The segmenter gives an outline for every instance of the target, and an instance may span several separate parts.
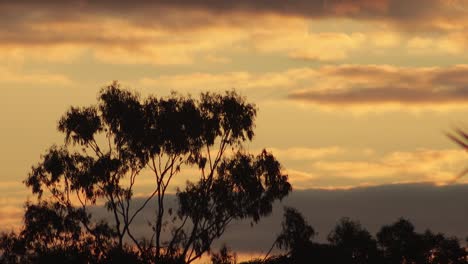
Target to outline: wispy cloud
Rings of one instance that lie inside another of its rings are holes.
[[[462,65],[447,67],[432,67],[428,68],[384,66],[378,65],[342,65],[340,66],[330,66],[319,69],[320,75],[314,84],[310,84],[310,88],[299,91],[294,91],[289,94],[290,99],[318,105],[374,105],[397,104],[403,106],[419,105],[440,106],[468,102],[468,66]]]
[[[297,160],[308,161],[326,158],[340,154],[341,154],[347,151],[340,147],[336,146],[330,146],[332,147],[312,148],[299,147],[283,148],[284,149],[278,148],[268,148],[268,151],[270,151],[281,160],[285,159],[286,160]]]
[[[233,88],[241,90],[262,89],[272,91],[276,90],[276,99],[281,100],[287,98],[292,101],[302,102],[307,105],[312,105],[326,109],[342,109],[342,107],[361,108],[370,108],[374,111],[390,109],[412,109],[444,111],[448,109],[463,108],[468,100],[468,65],[459,65],[444,67],[402,67],[386,65],[350,65],[332,65],[315,68],[294,68],[283,71],[260,73],[254,73],[245,71],[217,73],[197,73],[165,75],[141,78],[138,83],[147,90],[153,88],[182,91],[229,89]]]
[[[142,78],[137,81],[138,85],[146,90],[151,90],[155,88],[185,92],[192,92],[195,90],[224,90],[228,89],[251,90],[266,90],[279,89],[286,91],[307,85],[314,81],[318,76],[319,72],[315,69],[311,68],[292,68],[284,71],[257,73],[246,71],[237,71],[217,73],[205,72],[199,72],[184,74],[174,74],[168,75],[150,76]]]
[[[69,85],[73,82],[66,75],[44,72],[25,72],[21,70],[8,68],[0,67],[0,84],[6,85],[13,84],[20,84],[24,85],[25,84],[33,85],[44,84],[65,85]]]
[[[420,182],[432,182],[436,184],[448,184],[453,182],[464,168],[466,161],[466,153],[462,150],[451,150],[453,149],[441,150],[421,149],[416,151],[406,152],[396,151],[380,156],[357,160],[324,160],[312,162],[308,170],[315,175],[320,175],[313,181],[309,182],[310,186],[320,187],[324,184],[331,186],[335,183],[341,182],[345,186],[376,185],[397,183]],[[462,177],[459,181],[466,182]]]

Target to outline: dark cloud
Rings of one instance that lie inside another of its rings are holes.
[[[327,235],[341,217],[349,217],[355,220],[359,220],[370,232],[376,233],[382,225],[393,223],[400,217],[404,217],[412,221],[418,230],[422,231],[428,228],[436,232],[442,232],[447,234],[464,238],[468,235],[468,204],[466,200],[468,193],[468,185],[438,187],[422,184],[413,184],[411,185],[390,185],[384,186],[331,191],[321,190],[314,190],[296,191],[287,198],[282,205],[278,204],[272,216],[264,220],[257,226],[252,227],[247,223],[239,224],[231,228],[224,239],[229,244],[241,251],[266,251],[274,239],[275,235],[279,232],[282,215],[282,207],[286,205],[295,207],[301,211],[309,222],[319,234],[316,240],[325,241]]]
[[[83,1],[58,1],[54,0],[36,1],[10,1],[2,0],[0,4],[0,8],[3,20],[12,22],[53,21],[75,21],[93,16],[121,18],[137,21],[141,23],[164,23],[167,17],[167,10],[177,11],[180,13],[193,11],[216,15],[211,19],[224,20],[221,16],[241,13],[256,14],[272,14],[286,16],[295,16],[309,18],[336,17],[347,17],[355,19],[378,19],[398,21],[417,21],[422,24],[428,24],[426,19],[443,17],[447,19],[460,16],[466,12],[461,7],[465,0],[450,1],[446,0],[426,0],[423,5],[418,1],[396,0],[295,0],[291,1],[273,0],[246,0],[230,1],[208,0],[159,0],[153,1],[147,0],[125,1],[121,0]],[[172,18],[170,23],[174,25],[181,24],[192,26],[205,21],[201,15],[197,20],[191,20],[181,15],[178,19]],[[255,19],[250,22],[255,24]]]
[[[464,0],[426,0],[422,6],[419,1],[393,0],[247,0],[229,1],[207,0],[147,0],[125,1],[121,0],[83,1],[32,0],[18,1],[0,0],[0,55],[17,59],[13,55],[19,54],[27,58],[35,58],[30,54],[41,48],[37,56],[41,60],[51,60],[49,54],[62,54],[62,61],[68,61],[87,53],[99,60],[109,63],[138,64],[189,64],[194,62],[196,56],[213,55],[216,50],[231,50],[234,46],[253,47],[256,52],[285,52],[289,58],[325,61],[340,60],[346,58],[349,52],[361,46],[366,38],[362,32],[342,33],[325,32],[315,33],[307,31],[307,19],[315,20],[333,18],[343,18],[367,22],[384,22],[371,25],[377,29],[384,28],[393,32],[406,31],[416,31],[424,36],[437,30],[444,36],[466,24],[467,10],[459,7]],[[73,50],[79,55],[67,57],[65,49]],[[457,39],[463,39],[467,32],[463,29],[459,32]],[[460,41],[460,51],[467,44]]]
[[[320,190],[314,189],[294,192],[280,204],[275,205],[273,214],[269,217],[261,220],[259,224],[251,226],[249,222],[234,222],[217,245],[225,242],[235,250],[245,252],[266,252],[274,241],[276,234],[280,231],[282,218],[282,209],[285,205],[294,207],[301,211],[308,221],[318,233],[317,241],[325,241],[327,235],[341,217],[349,217],[355,220],[359,220],[371,233],[376,233],[382,225],[394,223],[400,216],[408,219],[415,225],[418,231],[429,229],[435,232],[441,232],[451,236],[456,236],[463,239],[468,235],[468,205],[467,201],[468,191],[468,185],[455,185],[439,187],[429,184],[404,184],[400,185],[389,185],[374,187],[366,187],[347,190]],[[143,236],[149,232],[147,221],[151,221],[155,208],[147,208],[143,216],[134,226],[137,235]],[[101,208],[94,213],[104,217],[103,209]],[[170,206],[175,206],[172,202]]]
[[[9,1],[5,0],[0,2],[3,5],[12,8],[16,8],[29,7],[32,12],[39,16],[47,10],[59,9],[62,10],[75,10],[74,14],[78,15],[80,11],[97,12],[105,14],[130,14],[135,12],[150,11],[156,11],[160,8],[195,9],[216,13],[248,12],[251,13],[266,13],[301,16],[307,17],[334,16],[348,16],[350,15],[368,17],[373,17],[386,16],[398,18],[412,18],[430,15],[432,13],[442,12],[443,10],[434,10],[434,7],[442,7],[456,11],[457,4],[461,5],[464,0],[449,1],[445,0],[428,0],[424,1],[424,5],[417,1],[395,0],[294,0],[290,1],[274,0],[259,0],[255,1],[247,0],[230,1],[208,0],[138,0],[134,1],[114,0],[88,1],[84,0],[68,1],[47,0],[43,1],[37,1],[33,0],[25,1]],[[65,14],[56,14],[55,17],[66,17]]]
[[[294,93],[289,96],[292,99],[297,99],[309,102],[323,104],[362,104],[385,103],[419,104],[432,104],[466,102],[468,101],[468,89],[465,87],[444,90],[430,89],[420,89],[419,87],[411,88],[399,88],[397,83],[395,86],[385,86],[374,88],[367,87],[365,88],[353,87],[343,91],[334,91],[326,93],[309,91]]]
[[[288,97],[293,100],[297,100],[316,104],[339,105],[348,105],[397,103],[406,105],[435,104],[446,104],[468,102],[468,67],[461,65],[444,68],[402,68],[386,66],[377,66],[348,65],[335,67],[325,67],[320,72],[324,74],[318,82],[309,89],[291,92]],[[323,85],[319,82],[332,79],[334,87],[329,84]]]

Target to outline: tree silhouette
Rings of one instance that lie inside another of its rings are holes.
[[[342,263],[358,264],[371,263],[375,263],[378,258],[377,242],[374,240],[369,232],[363,228],[359,222],[355,222],[347,218],[342,218],[331,233],[329,234],[328,239],[331,245],[335,247],[339,253],[340,261]]]
[[[387,263],[424,263],[425,258],[424,253],[425,253],[421,237],[415,232],[413,224],[404,219],[399,219],[395,224],[383,226],[377,234],[378,243],[382,250]]]
[[[424,233],[420,234],[414,231],[414,226],[407,220],[401,219],[394,224],[387,226],[383,226],[377,234],[378,242],[383,252],[386,263],[435,263],[441,264],[444,263],[464,263],[468,263],[468,256],[467,252],[459,243],[458,239],[454,238],[447,238],[442,234],[434,234],[428,230]]]
[[[137,94],[120,88],[119,83],[115,82],[100,91],[97,104],[87,107],[71,107],[59,121],[58,130],[65,135],[65,145],[53,146],[43,155],[40,163],[33,167],[25,183],[37,197],[39,203],[27,205],[24,230],[18,235],[6,235],[2,241],[8,250],[17,246],[17,240],[27,244],[25,253],[32,255],[46,255],[43,251],[52,252],[55,248],[62,252],[82,252],[89,262],[106,262],[126,259],[130,261],[190,263],[209,251],[213,242],[223,234],[230,222],[239,219],[249,219],[254,223],[271,213],[273,202],[286,196],[292,190],[286,175],[282,174],[280,164],[271,154],[264,150],[256,156],[246,153],[242,143],[252,140],[254,133],[255,105],[248,103],[234,91],[223,94],[203,93],[198,100],[173,93],[167,97],[158,98],[153,96],[143,99]],[[149,202],[156,204],[155,218],[152,222],[152,237],[147,240],[136,238],[132,231],[132,224]],[[185,187],[177,190],[178,209],[165,208],[165,200],[173,179],[177,177],[185,166],[199,171],[187,183]],[[152,192],[145,199],[142,205],[136,206],[132,203],[136,183],[143,174],[153,174]],[[113,218],[112,222],[97,222],[91,214],[89,207],[103,202]],[[167,234],[168,239],[163,239],[163,233]],[[89,259],[88,255],[93,255],[96,259]]]
[[[282,231],[279,235],[277,239],[277,244],[278,248],[289,250],[289,254],[293,255],[298,255],[311,245],[312,241],[311,240],[315,234],[314,230],[306,221],[300,212],[293,208],[289,207],[285,207],[284,212],[284,220],[282,224]]]
[[[424,246],[426,261],[426,263],[435,264],[463,264],[468,262],[466,250],[461,246],[457,238],[452,237],[447,239],[443,234],[434,234],[428,230],[421,235],[423,241],[422,245]]]
[[[312,239],[315,235],[315,231],[306,221],[301,213],[294,208],[290,207],[284,207],[284,219],[282,223],[282,230],[276,239],[274,244],[280,249],[286,249],[288,253],[285,255],[289,257],[289,263],[306,263],[309,258],[310,260],[309,250],[312,245]],[[269,261],[276,260],[274,258]]]
[[[459,242],[457,238],[447,238],[442,234],[435,234],[428,230],[423,233],[414,232],[414,227],[408,220],[400,219],[391,225],[384,225],[377,234],[377,242],[359,223],[346,218],[342,218],[328,236],[329,244],[313,242],[311,239],[314,233],[312,228],[297,210],[290,208],[285,208],[284,220],[282,224],[282,231],[274,244],[286,250],[285,254],[267,257],[263,260],[254,260],[242,263],[247,264],[258,264],[262,263],[271,264],[287,264],[318,263],[339,264],[346,263],[393,264],[468,264],[468,252]]]
[[[214,264],[236,264],[237,262],[237,258],[236,254],[231,252],[229,248],[228,249],[226,245],[223,245],[219,251],[219,253],[214,253],[211,258],[211,262]]]

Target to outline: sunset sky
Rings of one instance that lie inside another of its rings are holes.
[[[22,205],[31,194],[22,183],[30,169],[50,145],[63,143],[63,136],[56,131],[58,118],[72,105],[88,105],[96,102],[97,93],[104,86],[116,79],[125,87],[143,94],[167,95],[172,91],[196,96],[202,91],[221,91],[235,89],[258,107],[255,139],[246,147],[253,152],[266,148],[274,153],[288,173],[294,189],[344,189],[394,184],[429,183],[439,186],[452,184],[459,173],[468,167],[468,155],[444,135],[458,127],[468,130],[468,1],[464,0],[247,0],[225,1],[214,0],[58,1],[0,1],[0,121],[2,128],[0,139],[0,222],[2,231],[20,224],[23,211]],[[458,180],[457,184],[468,183],[468,176]]]

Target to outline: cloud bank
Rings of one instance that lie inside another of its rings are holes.
[[[426,0],[423,5],[417,1],[395,0],[341,0],[249,1],[182,0],[172,1],[166,0],[108,1],[29,1],[0,1],[0,22],[4,25],[0,30],[0,55],[9,60],[37,59],[58,62],[68,62],[89,54],[99,61],[105,63],[166,65],[193,64],[202,57],[215,58],[216,52],[253,50],[261,53],[270,54],[280,53],[292,59],[327,62],[344,60],[363,47],[373,51],[398,45],[401,33],[417,34],[408,41],[407,46],[416,51],[421,50],[431,51],[430,47],[453,53],[462,53],[468,45],[465,40],[468,33],[466,29],[468,10],[465,6],[468,0]],[[344,20],[341,31],[325,30],[314,32],[309,28],[317,21]],[[349,28],[354,23],[368,23],[367,27],[356,30]]]
[[[259,224],[251,226],[249,222],[236,222],[232,224],[223,237],[215,246],[225,243],[234,250],[243,253],[255,253],[268,251],[276,236],[280,232],[283,206],[291,206],[297,208],[318,233],[316,240],[323,242],[330,231],[341,217],[349,217],[354,220],[359,220],[370,232],[375,234],[382,225],[392,223],[403,217],[410,220],[416,227],[418,232],[430,229],[435,232],[442,232],[449,236],[457,236],[463,240],[468,232],[467,224],[468,218],[468,208],[466,202],[466,196],[468,192],[468,185],[455,185],[439,187],[429,184],[403,184],[401,185],[388,185],[373,187],[355,188],[347,190],[324,190],[312,189],[300,191],[295,191],[280,204],[275,204],[273,214],[269,217],[261,220]],[[136,233],[139,237],[146,235],[149,229],[147,221],[152,219],[154,208],[146,208],[142,218],[135,222]],[[103,208],[95,209],[95,215],[102,218],[106,215]],[[136,203],[143,202],[137,199]]]
[[[467,12],[464,6],[466,0],[426,0],[423,5],[416,1],[394,0],[296,0],[287,2],[278,0],[270,1],[263,0],[257,1],[244,0],[234,1],[199,0],[159,0],[155,1],[139,0],[130,2],[121,0],[115,1],[73,1],[65,3],[61,1],[49,0],[39,2],[30,0],[21,2],[1,1],[2,8],[7,15],[11,11],[29,11],[18,15],[8,17],[14,22],[25,19],[51,21],[63,20],[67,21],[92,15],[119,16],[124,12],[129,18],[141,22],[158,20],[160,24],[166,22],[167,10],[178,10],[186,13],[190,12],[199,12],[211,14],[221,14],[226,15],[239,13],[258,14],[271,14],[309,18],[340,17],[349,17],[355,19],[383,19],[412,22],[417,21],[422,24],[425,19],[429,18],[450,20],[461,16]],[[170,21],[176,25],[190,25],[195,26],[207,19],[190,24],[187,18],[181,17],[180,21]]]

